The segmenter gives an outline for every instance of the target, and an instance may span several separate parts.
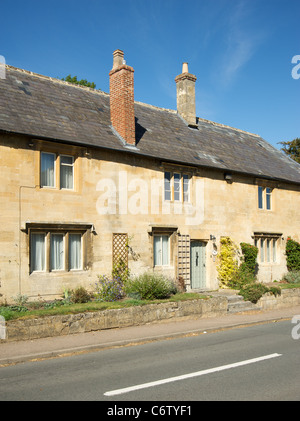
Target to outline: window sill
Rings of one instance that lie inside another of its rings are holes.
[[[266,209],[258,208],[258,211],[263,212],[273,212],[273,209]]]
[[[84,269],[74,269],[68,270],[62,269],[60,270],[42,271],[35,271],[30,273],[29,275],[32,276],[44,276],[49,275],[51,276],[62,275],[78,273],[79,274],[85,273],[88,271]]]
[[[40,186],[40,189],[43,190],[59,191],[68,192],[73,192],[73,193],[77,191],[74,189],[62,188],[58,188],[54,186]]]

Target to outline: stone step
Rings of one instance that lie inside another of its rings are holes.
[[[242,296],[236,296],[235,298],[231,297],[233,298],[228,299],[228,313],[236,313],[254,311],[260,310],[259,309],[256,305],[249,301],[244,301]]]
[[[244,300],[243,296],[239,295],[236,290],[228,290],[224,289],[224,290],[217,291],[212,293],[211,295],[216,296],[222,296],[227,298],[228,302],[228,313],[240,313],[254,311],[258,311],[261,309],[260,308],[256,306],[256,305],[249,301],[244,301]]]
[[[243,297],[240,295],[237,294],[228,296],[227,295],[228,303],[232,303],[239,302],[243,301]]]

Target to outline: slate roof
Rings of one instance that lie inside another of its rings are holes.
[[[103,92],[81,87],[6,65],[6,79],[0,79],[0,131],[22,134],[44,139],[55,140],[94,147],[107,148],[156,158],[167,161],[200,167],[208,167],[216,169],[253,175],[262,178],[268,178],[287,181],[300,184],[300,165],[269,144],[259,136],[199,118],[197,129],[189,128],[176,111],[163,109],[136,102],[135,107],[137,148],[126,147],[110,126],[109,95]]]

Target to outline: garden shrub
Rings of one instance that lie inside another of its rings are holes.
[[[222,237],[220,241],[220,246],[219,263],[217,267],[220,282],[221,286],[225,287],[229,287],[232,280],[236,278],[238,270],[238,262],[237,258],[238,254],[238,250],[236,246],[229,237]]]
[[[284,275],[283,280],[289,283],[296,284],[296,283],[300,283],[300,270],[298,271],[291,271]]]
[[[90,301],[91,300],[91,296],[90,295],[84,287],[77,287],[71,294],[71,301],[74,303],[85,303]]]
[[[167,298],[176,293],[176,288],[174,284],[169,280],[160,274],[150,273],[145,273],[141,275],[129,280],[126,284],[126,294],[130,296],[136,295],[142,299],[148,300],[157,299],[162,299]]]
[[[234,289],[239,289],[246,285],[255,283],[256,281],[256,277],[254,273],[245,265],[241,264],[237,271],[234,275],[230,282],[229,281],[228,286]]]
[[[257,271],[257,261],[258,249],[256,246],[244,242],[240,243],[240,244],[243,257],[244,260],[240,267],[246,268],[248,272],[252,273],[254,276]]]
[[[268,288],[264,285],[260,283],[251,283],[253,284],[246,285],[241,288],[239,292],[239,294],[243,296],[244,300],[249,301],[253,303],[257,303],[258,300],[267,292],[268,292]]]
[[[276,287],[268,287],[265,285],[261,283],[254,283],[243,286],[238,293],[243,296],[244,300],[249,301],[253,303],[257,303],[257,302],[264,294],[269,292],[276,296],[281,294],[281,289]]]
[[[124,297],[124,285],[120,277],[109,277],[105,275],[98,275],[98,282],[95,283],[95,294],[94,294],[96,301],[107,301],[109,302],[118,300]]]
[[[297,241],[293,240],[289,237],[288,236],[286,246],[287,266],[288,271],[300,271],[300,245]]]

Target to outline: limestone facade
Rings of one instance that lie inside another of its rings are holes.
[[[225,180],[223,171],[169,163],[153,158],[134,155],[130,153],[46,141],[18,135],[0,134],[1,173],[0,192],[1,207],[0,218],[0,299],[9,302],[18,294],[26,295],[32,300],[41,298],[50,299],[62,295],[64,290],[83,286],[89,290],[93,290],[98,275],[111,273],[114,259],[113,239],[126,234],[125,251],[128,255],[128,264],[132,275],[147,271],[162,272],[174,279],[183,276],[188,290],[195,288],[212,290],[218,288],[217,264],[221,236],[229,236],[238,246],[241,241],[256,244],[260,249],[258,278],[265,282],[279,280],[286,271],[285,248],[287,236],[300,242],[300,204],[299,185],[258,179],[249,175],[232,175],[232,180]],[[54,185],[50,187],[41,187],[41,153],[54,154]],[[41,234],[43,239],[43,265],[36,271],[33,267],[33,239],[35,234]],[[71,162],[73,181],[72,188],[61,188],[61,181],[63,160],[65,156],[73,158]],[[72,234],[80,238],[80,254],[77,268],[70,266],[71,244],[69,240]],[[55,238],[61,239],[62,267],[53,269],[51,247]],[[202,284],[193,284],[191,277],[191,267],[202,263]],[[202,255],[197,251],[192,263],[191,246],[197,242],[201,244]],[[258,208],[260,191],[265,196],[263,209]],[[271,199],[270,209],[265,205]]]

